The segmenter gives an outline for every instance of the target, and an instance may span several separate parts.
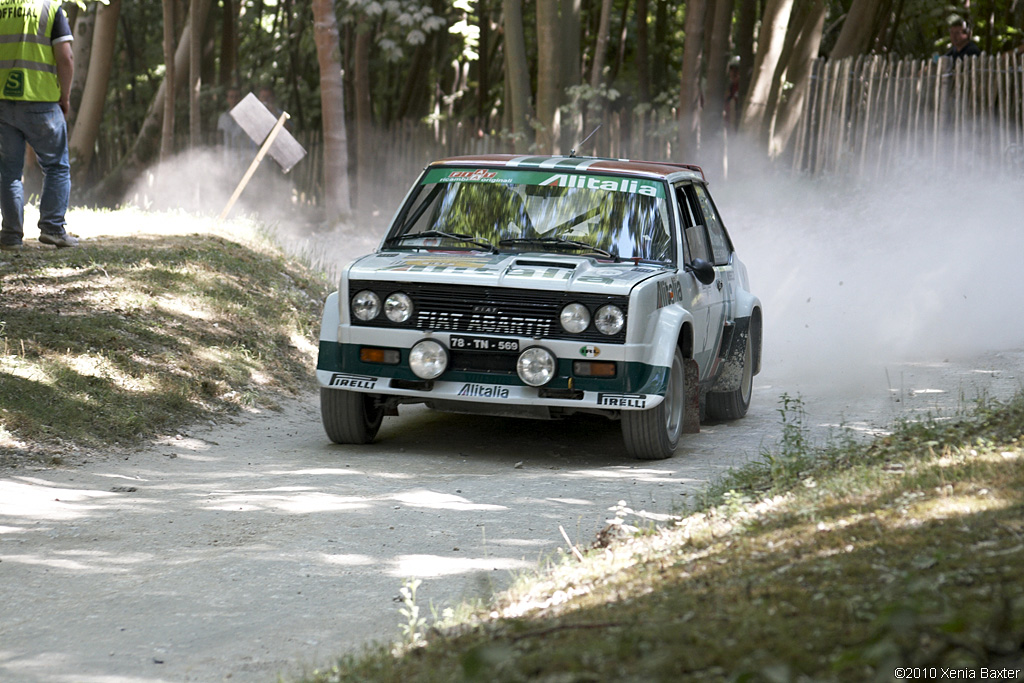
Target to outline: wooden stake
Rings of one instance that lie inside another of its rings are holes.
[[[285,111],[281,115],[268,135],[262,146],[218,218],[218,221],[223,221],[231,210],[257,169],[272,144],[278,135],[289,115]]]

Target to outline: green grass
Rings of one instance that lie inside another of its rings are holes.
[[[81,249],[59,250],[38,248],[0,256],[0,465],[59,460],[74,451],[132,443],[195,421],[253,406],[273,407],[279,397],[311,385],[319,318],[327,288],[324,278],[267,246],[210,234],[116,237],[88,240]]]
[[[782,399],[783,438],[761,461],[736,471],[708,491],[702,505],[670,525],[648,530],[620,544],[589,550],[581,563],[570,557],[500,595],[493,606],[432,629],[421,628],[426,644],[409,636],[406,622],[400,644],[370,648],[306,679],[311,682],[360,681],[891,681],[897,667],[936,667],[920,680],[942,679],[943,672],[1024,668],[1024,394],[1009,403],[980,405],[967,419],[898,424],[891,435],[865,444],[844,438],[818,451],[802,437],[802,403],[787,396]]]

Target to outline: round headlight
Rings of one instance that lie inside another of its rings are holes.
[[[410,368],[417,377],[426,380],[438,378],[446,369],[448,361],[448,354],[444,346],[433,340],[421,340],[411,348],[409,359]]]
[[[546,349],[539,347],[530,347],[521,353],[517,362],[517,373],[521,380],[528,385],[536,387],[546,384],[554,377],[557,364],[554,355]]]
[[[575,334],[583,332],[589,326],[590,320],[590,313],[586,306],[579,303],[570,303],[563,308],[560,315],[560,319],[561,325],[566,332]]]
[[[369,321],[375,318],[380,313],[381,307],[381,301],[378,295],[372,291],[368,290],[362,290],[353,296],[351,302],[351,310],[354,317],[362,321]]]
[[[609,304],[602,307],[596,312],[595,319],[595,325],[600,332],[606,335],[614,335],[619,333],[623,328],[625,321],[625,315],[621,309],[617,306]]]
[[[397,323],[404,323],[412,316],[413,310],[413,304],[411,298],[403,292],[395,292],[388,296],[384,304],[384,309],[386,317],[391,321]]]

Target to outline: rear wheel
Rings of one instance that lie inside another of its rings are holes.
[[[327,435],[332,442],[340,444],[365,444],[373,441],[382,423],[383,409],[375,405],[374,396],[370,394],[321,387],[320,393],[322,422]]]
[[[626,450],[632,457],[645,460],[657,460],[671,457],[677,445],[682,429],[686,402],[684,360],[678,346],[675,350],[664,400],[654,408],[642,411],[621,411],[621,424]]]
[[[752,393],[753,363],[753,347],[751,335],[747,334],[742,360],[740,385],[736,390],[725,392],[712,392],[707,395],[707,413],[710,418],[721,420],[731,420],[741,418],[745,416],[749,407]]]

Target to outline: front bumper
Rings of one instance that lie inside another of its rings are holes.
[[[402,332],[388,330],[385,336],[365,328],[347,328],[342,325],[341,334],[348,339],[343,342],[321,340],[316,376],[322,387],[400,397],[410,402],[457,401],[515,406],[539,406],[568,409],[627,410],[646,410],[656,406],[663,400],[670,368],[629,360],[630,349],[624,345],[601,346],[560,340],[519,338],[521,350],[531,346],[543,346],[559,358],[556,377],[543,387],[526,386],[515,372],[476,372],[469,370],[449,369],[434,381],[423,381],[413,374],[408,363],[409,350],[416,341],[429,337],[449,348],[450,335],[441,333],[429,335],[414,331]],[[611,378],[575,376],[573,362],[595,358],[616,363],[616,376]],[[364,347],[393,349],[399,352],[399,363],[391,365],[362,362],[359,351]]]

